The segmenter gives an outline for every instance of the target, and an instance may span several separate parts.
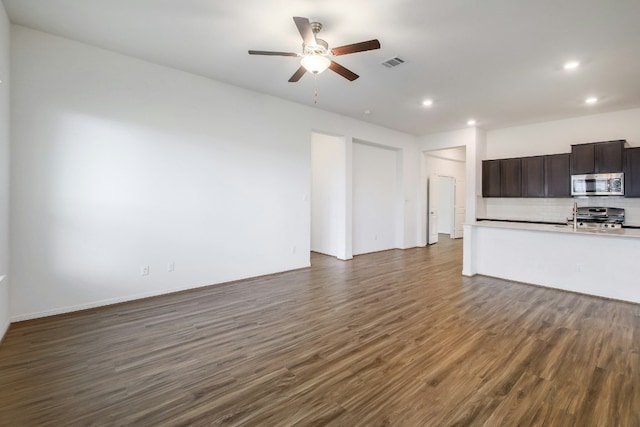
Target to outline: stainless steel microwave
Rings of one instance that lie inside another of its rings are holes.
[[[624,173],[609,173],[605,174],[593,174],[571,175],[571,196],[607,196],[611,195],[620,196],[624,195]]]

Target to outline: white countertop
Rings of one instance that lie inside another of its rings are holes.
[[[578,228],[574,231],[572,226],[566,225],[545,224],[524,222],[501,221],[491,220],[486,220],[482,221],[477,221],[468,225],[475,226],[497,228],[520,230],[538,231],[562,233],[605,236],[609,237],[640,238],[640,229],[635,229],[625,228],[613,230],[603,230]]]

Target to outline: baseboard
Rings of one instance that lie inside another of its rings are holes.
[[[0,347],[4,341],[5,336],[8,331],[10,324],[9,322],[3,329],[4,329],[0,335]]]
[[[7,320],[6,324],[0,324],[0,344],[2,343],[10,325],[10,319],[7,319]],[[6,275],[2,275],[4,276],[0,276],[0,288],[4,286],[5,286],[5,281]],[[7,317],[9,317],[8,312],[9,307],[8,306],[8,300],[7,302],[7,308],[6,306],[7,313]]]
[[[34,312],[11,317],[11,323],[35,319],[38,318],[63,314],[106,306],[157,296],[169,294],[194,288],[188,288],[186,289],[177,289],[171,290],[155,291],[139,294],[135,294],[122,297],[107,299],[69,306],[38,312]]]
[[[255,276],[242,277],[237,279],[216,283],[210,283],[179,288],[152,291],[144,293],[136,294],[90,302],[48,310],[17,315],[10,318],[10,322],[17,322],[80,311],[132,301],[141,299],[170,294],[211,286],[217,286],[244,280],[248,280],[271,275],[285,273],[287,272],[310,267],[310,262],[300,267],[281,271],[269,272]]]

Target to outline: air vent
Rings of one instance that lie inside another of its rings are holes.
[[[393,57],[381,63],[384,66],[388,68],[392,68],[404,63],[405,61],[402,59],[398,57]]]

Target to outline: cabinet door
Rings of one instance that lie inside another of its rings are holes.
[[[640,197],[640,147],[636,148],[629,148],[625,150],[626,163],[625,172],[625,197]]]
[[[571,174],[589,174],[595,172],[595,159],[594,148],[595,144],[581,144],[579,145],[573,145],[571,155]]]
[[[623,163],[624,143],[623,139],[618,141],[608,141],[594,144],[595,173],[604,173],[619,172],[623,170]]]
[[[545,197],[544,172],[544,156],[536,156],[534,157],[526,157],[521,159],[522,175],[522,197]]]
[[[500,160],[487,160],[482,162],[482,193],[483,197],[500,197]]]
[[[504,159],[500,160],[500,177],[501,197],[522,197],[522,179],[521,158],[516,158],[514,159]]]
[[[545,179],[545,196],[551,198],[571,197],[570,159],[573,157],[568,154],[544,155],[545,169],[544,167]]]

